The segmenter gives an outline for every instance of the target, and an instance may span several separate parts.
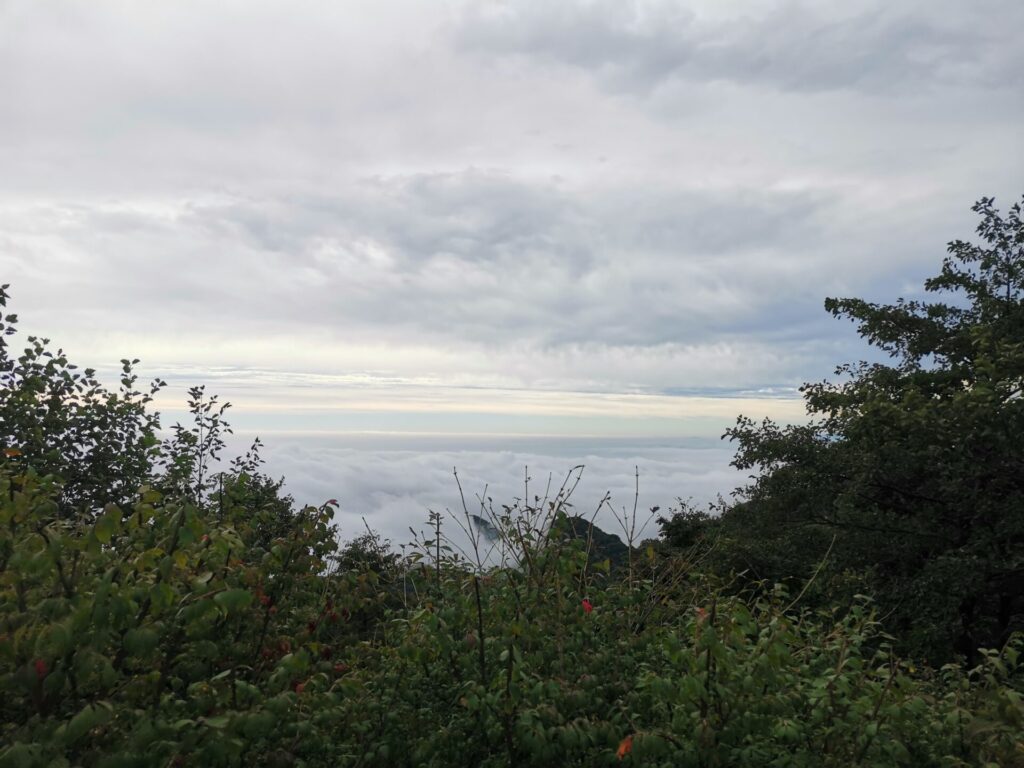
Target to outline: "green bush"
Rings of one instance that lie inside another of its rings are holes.
[[[336,613],[321,573],[335,542],[328,528],[330,507],[308,508],[295,515],[288,530],[259,545],[267,518],[253,507],[231,506],[218,518],[188,500],[166,498],[144,485],[129,506],[109,505],[95,521],[67,520],[59,515],[60,485],[27,469],[21,472],[9,464],[0,471],[2,573],[0,577],[0,706],[3,741],[12,745],[0,759],[0,765],[45,765],[64,758],[69,764],[155,765],[182,758],[201,764],[234,764],[260,743],[258,739],[242,739],[243,731],[266,719],[275,703],[291,695],[292,684],[314,673],[332,675],[329,627],[321,628]]]
[[[655,557],[631,579],[610,579],[589,564],[584,542],[516,527],[502,531],[526,565],[477,571],[455,561],[407,563],[402,578],[411,589],[388,590],[373,570],[331,570],[328,559],[335,550],[328,505],[296,512],[288,528],[264,544],[263,526],[279,521],[251,506],[206,507],[168,498],[145,486],[127,509],[111,506],[94,521],[68,521],[58,516],[59,485],[7,462],[0,472],[2,543],[0,681],[4,750],[0,765],[603,765],[623,764],[677,765],[1011,765],[1023,758],[1019,644],[988,654],[978,669],[919,670],[893,655],[865,597],[843,613],[801,613],[781,587],[760,597],[724,596],[703,580]],[[368,602],[390,602],[371,638],[351,620]],[[230,498],[249,498],[232,484]]]

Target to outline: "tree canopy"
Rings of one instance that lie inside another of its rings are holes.
[[[810,418],[807,424],[787,426],[741,418],[726,436],[738,444],[734,466],[757,471],[751,483],[716,525],[727,540],[725,565],[765,579],[806,578],[820,569],[821,586],[833,596],[869,590],[883,602],[888,627],[911,649],[941,660],[956,652],[973,657],[981,646],[998,646],[1024,625],[1024,228],[1019,202],[1003,217],[990,198],[982,198],[972,209],[979,214],[978,242],[951,241],[940,272],[923,286],[936,300],[912,299],[883,305],[859,299],[827,299],[824,306],[833,316],[852,320],[867,343],[887,354],[890,361],[839,366],[836,380],[805,384],[802,391]]]

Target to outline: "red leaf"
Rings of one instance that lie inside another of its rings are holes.
[[[631,734],[625,737],[620,743],[616,752],[616,756],[621,761],[625,756],[631,752],[633,744],[633,735]]]

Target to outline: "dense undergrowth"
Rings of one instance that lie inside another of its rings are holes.
[[[663,521],[664,540],[629,550],[626,563],[612,563],[596,550],[594,529],[579,531],[568,489],[454,517],[431,515],[431,532],[400,557],[370,532],[342,546],[331,521],[338,502],[300,508],[260,468],[259,445],[226,466],[217,462],[228,430],[223,406],[197,388],[190,393],[193,422],[162,434],[150,401],[163,382],[141,392],[127,359],[118,390],[110,390],[33,336],[17,358],[9,350],[16,316],[0,321],[0,768],[28,766],[980,766],[1024,766],[1024,642],[1013,632],[1015,595],[991,603],[1011,610],[994,649],[972,646],[958,657],[936,612],[921,611],[923,626],[905,631],[887,602],[857,593],[884,564],[877,541],[844,537],[842,524],[866,518],[799,519],[787,530],[780,509],[820,509],[823,492],[843,499],[836,515],[856,509],[850,489],[808,480],[843,461],[869,466],[855,432],[819,435],[740,426],[744,461],[771,463],[758,487],[719,522],[691,511]],[[1004,482],[996,489],[1010,524],[1002,524],[998,566],[1010,571],[1019,548],[1016,498]],[[895,606],[912,618],[915,605],[946,599],[937,585],[906,569],[898,575],[915,590]],[[918,636],[945,643],[951,663],[925,663],[913,650]],[[966,395],[948,401],[975,414],[995,401],[980,388],[959,385]],[[875,498],[858,513],[913,522],[911,513]],[[975,564],[988,541],[969,539],[941,556]],[[1020,349],[1000,336],[1010,382],[1020,380]],[[1013,423],[1020,399],[1009,395],[986,421]],[[970,509],[989,509],[985,488],[973,481]],[[829,542],[811,561],[793,548]],[[968,618],[984,617],[985,601],[976,601]]]
[[[894,655],[866,597],[841,609],[811,613],[780,588],[729,597],[693,571],[682,555],[655,556],[612,578],[586,556],[586,541],[559,535],[557,502],[544,515],[528,507],[503,530],[523,566],[475,570],[443,556],[439,563],[360,560],[343,569],[332,560],[331,507],[305,508],[283,521],[274,510],[252,504],[261,479],[243,474],[226,480],[220,504],[170,497],[146,486],[126,505],[110,506],[93,520],[60,519],[57,483],[20,466],[15,456],[0,471],[4,555],[0,650],[3,765],[376,765],[723,765],[1013,765],[1021,761],[1020,643],[987,654],[979,668],[920,669]]]
[[[127,504],[109,507],[93,521],[59,517],[59,485],[8,458],[0,474],[4,558],[2,580],[2,765],[368,765],[750,765],[1012,765],[1022,761],[1019,643],[988,654],[977,668],[920,669],[894,655],[867,598],[829,612],[807,613],[781,587],[728,597],[689,568],[685,555],[655,556],[612,578],[586,556],[585,541],[560,534],[557,500],[546,512],[528,507],[502,531],[522,566],[475,570],[442,555],[442,563],[355,560],[348,569],[337,567],[330,505],[298,511],[282,522],[275,510],[252,504],[260,478],[243,474],[226,479],[220,503],[173,497],[144,486]]]

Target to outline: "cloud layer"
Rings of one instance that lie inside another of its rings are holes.
[[[1024,113],[1021,5],[1011,0],[824,3],[625,0],[514,2],[179,3],[164,5],[6,0],[0,14],[0,263],[27,327],[59,340],[79,358],[96,365],[138,355],[155,375],[190,368],[203,378],[214,368],[330,376],[350,381],[487,390],[495,404],[511,390],[655,395],[789,390],[864,352],[849,328],[823,316],[825,295],[862,295],[887,300],[913,292],[938,266],[946,241],[974,228],[969,206],[979,196],[1017,197],[1024,163],[1018,132]]]
[[[466,48],[486,56],[511,55],[542,57],[589,71],[615,90],[640,94],[680,81],[697,83],[726,82],[804,93],[847,91],[890,95],[955,87],[1010,90],[1024,66],[1024,52],[1015,43],[1024,13],[1018,4],[987,0],[968,7],[954,0],[918,2],[803,3],[785,2],[734,4],[724,13],[709,3],[681,3],[668,0],[575,0],[554,4],[536,0],[509,2],[477,2],[465,9],[456,39]]]
[[[552,498],[574,465],[583,464],[582,478],[571,499],[577,513],[592,515],[607,492],[613,507],[603,506],[595,521],[602,529],[622,535],[615,514],[632,513],[635,495],[639,520],[648,521],[651,507],[660,506],[663,513],[681,497],[699,506],[729,492],[744,479],[728,466],[730,451],[725,447],[673,440],[665,441],[476,440],[397,437],[275,439],[266,450],[267,472],[284,475],[297,502],[318,504],[335,497],[341,505],[336,519],[342,539],[354,538],[364,530],[363,520],[398,545],[410,542],[409,528],[423,529],[429,510],[462,515],[461,499],[454,474],[457,470],[470,512],[478,512],[480,500],[492,499],[495,509],[525,496],[524,478],[530,477],[529,494],[544,497],[548,487]],[[658,531],[652,520],[643,535],[652,538]]]

